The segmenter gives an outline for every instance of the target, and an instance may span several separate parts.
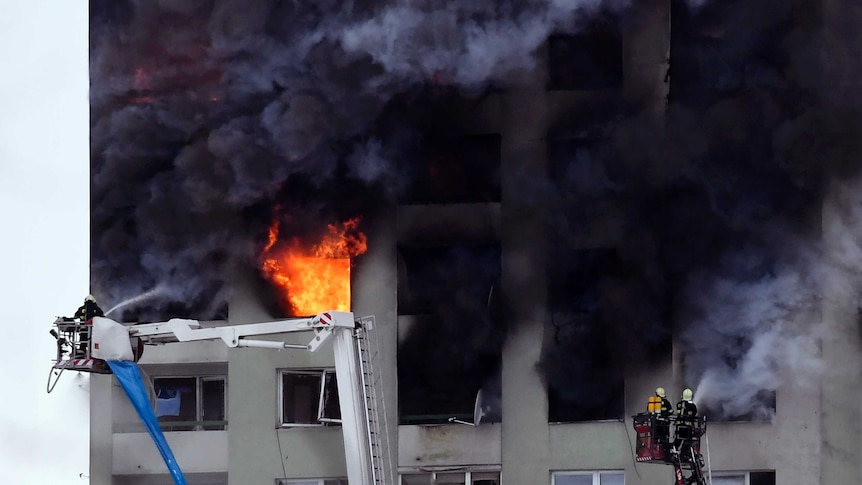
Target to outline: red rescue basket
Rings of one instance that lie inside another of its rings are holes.
[[[655,414],[645,413],[640,413],[633,416],[633,425],[637,434],[636,455],[636,461],[641,462],[647,462],[656,461],[664,463],[667,459],[666,446],[657,439],[656,431],[657,421]]]

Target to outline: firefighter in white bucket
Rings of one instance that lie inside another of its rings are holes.
[[[80,343],[76,353],[80,357],[86,356],[90,337],[90,331],[86,326],[91,326],[93,318],[97,316],[102,317],[104,313],[91,293],[85,297],[83,305],[79,307],[74,315],[74,318],[81,321],[85,326],[79,333]]]

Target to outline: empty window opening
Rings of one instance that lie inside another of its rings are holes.
[[[763,389],[738,377],[738,368],[752,346],[751,338],[745,337],[733,337],[728,335],[723,337],[726,344],[721,359],[697,359],[698,354],[697,350],[689,350],[683,355],[682,360],[686,375],[693,375],[692,382],[702,381],[698,376],[711,371],[711,379],[713,384],[704,386],[704,391],[699,393],[697,388],[692,388],[694,392],[699,414],[707,417],[710,422],[769,422],[777,411],[777,394],[774,390]],[[714,390],[726,388],[729,383],[735,389],[734,393],[721,393]],[[709,365],[708,370],[704,372],[705,364],[701,361],[708,361]]]
[[[211,377],[158,377],[153,379],[153,385],[156,398],[156,415],[163,429],[167,431],[223,430],[227,424],[225,420],[226,400],[225,378],[221,376]]]
[[[501,195],[500,182],[501,138],[498,134],[469,135],[461,138],[433,138],[426,140],[418,155],[419,159],[418,167],[412,175],[412,182],[400,198],[400,203],[411,204],[434,203],[472,203],[499,202]]]
[[[400,424],[448,423],[451,417],[473,422],[479,391],[483,389],[481,403],[488,418],[485,422],[499,418],[498,401],[501,351],[505,333],[499,314],[500,249],[498,245],[429,247],[404,246],[399,248],[398,307],[398,391]]]
[[[609,189],[615,188],[617,183],[612,181],[614,163],[614,144],[606,142],[624,116],[624,110],[616,100],[594,100],[581,106],[557,120],[547,133],[547,143],[550,179],[560,188],[581,198],[599,195],[608,196]]]
[[[570,422],[621,419],[624,414],[624,390],[625,350],[617,330],[619,326],[612,321],[616,316],[608,307],[612,302],[607,293],[613,286],[605,281],[617,273],[618,261],[614,249],[571,250],[566,255],[559,250],[549,269],[549,282],[548,299],[550,312],[541,367],[545,375],[548,393],[548,422]]]
[[[594,136],[583,136],[579,137],[556,137],[548,139],[548,153],[551,179],[561,188],[573,191],[580,196],[595,195],[596,192],[607,188],[609,184],[606,172],[603,163],[598,155],[602,145],[602,139]]]
[[[598,23],[581,33],[571,35],[559,34],[550,36],[548,40],[548,90],[587,90],[618,89],[622,86],[623,70],[622,38],[618,25],[614,22]]]
[[[316,426],[328,423],[340,423],[341,419],[335,372],[331,370],[286,370],[281,372],[280,381],[280,393],[281,397],[280,406],[280,422],[282,426]]]
[[[714,422],[769,422],[775,413],[777,401],[776,396],[776,392],[771,390],[759,390],[752,395],[745,410],[738,411],[738,405],[727,405],[717,400],[710,400],[705,403],[701,402],[698,409],[699,414],[708,417],[709,421]]]

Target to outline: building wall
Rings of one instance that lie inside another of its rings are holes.
[[[298,350],[273,351],[264,349],[233,349],[229,350],[228,397],[229,443],[228,450],[229,484],[272,483],[278,478],[335,477],[346,477],[343,444],[340,427],[284,428],[279,427],[278,404],[278,370],[292,368],[334,368],[334,361],[330,346],[326,345],[314,353]],[[256,300],[253,295],[243,294],[243,289],[239,287],[231,306],[229,323],[236,324],[273,320],[261,307],[255,305]],[[260,338],[307,345],[310,338],[309,334],[303,333],[277,335]]]

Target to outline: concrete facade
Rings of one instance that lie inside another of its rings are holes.
[[[374,338],[381,351],[375,365],[381,374],[392,461],[400,473],[438,471],[499,472],[506,485],[550,484],[553,471],[623,471],[626,485],[647,485],[671,483],[671,468],[634,463],[635,440],[631,419],[576,423],[549,423],[547,389],[538,368],[546,332],[546,298],[547,237],[541,213],[547,209],[525,194],[525,180],[548,181],[548,131],[561,115],[587,101],[609,93],[549,91],[542,74],[504,92],[487,96],[478,107],[458,118],[466,133],[498,133],[501,137],[501,203],[401,206],[394,202],[373,219],[362,221],[369,238],[369,252],[357,260],[352,276],[354,314],[375,316]],[[397,358],[399,327],[410,324],[397,314],[397,244],[423,239],[442,223],[458,234],[496,241],[501,247],[502,289],[513,325],[502,354],[502,422],[471,427],[460,425],[398,425]],[[140,365],[151,375],[226,375],[228,430],[165,433],[179,461],[193,484],[273,484],[278,479],[338,478],[346,476],[340,429],[336,426],[285,428],[278,426],[278,370],[332,368],[334,360],[328,348],[316,353],[224,348],[217,343],[172,345],[147,351]],[[775,471],[775,484],[862,484],[860,350],[857,308],[841,297],[841,280],[826,283],[821,319],[827,329],[821,342],[827,373],[819,387],[784,386],[777,391],[777,411],[772,423],[713,423],[708,429],[711,469],[722,472]],[[135,428],[136,416],[112,376],[91,376],[91,483],[95,485],[171,483],[148,435]],[[648,0],[637,3],[642,22],[629,26],[624,34],[624,98],[641,102],[643,109],[660,117],[667,97],[666,74],[671,12],[668,1]],[[630,369],[625,379],[625,417],[642,411],[657,382],[666,385],[673,400],[686,385],[681,369],[682,349],[675,345],[674,352],[657,370]],[[272,319],[250,294],[243,293],[243,275],[238,276],[228,324],[241,324]],[[612,225],[581,240],[584,248],[613,246],[619,236]],[[834,214],[825,206],[822,227],[827,240]],[[546,51],[538,52],[536,73],[545,73]],[[307,335],[283,337],[289,342],[306,343]]]

